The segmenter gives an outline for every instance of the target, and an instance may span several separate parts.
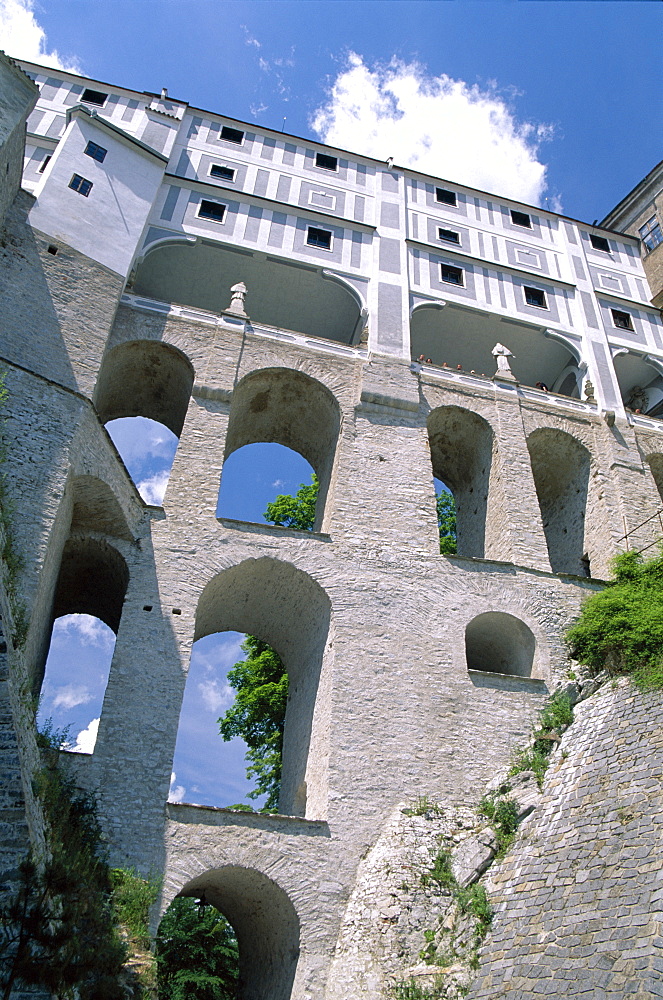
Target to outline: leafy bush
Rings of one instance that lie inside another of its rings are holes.
[[[437,497],[436,505],[440,546],[440,553],[447,555],[457,553],[457,522],[455,500],[451,492],[443,491]]]
[[[110,873],[113,890],[112,902],[120,924],[126,929],[133,943],[145,951],[150,948],[149,921],[149,910],[159,894],[159,882],[153,878],[143,878],[133,869],[113,868]]]
[[[238,947],[233,928],[213,906],[207,906],[201,914],[196,899],[183,897],[174,900],[162,918],[157,937],[157,968],[159,1000],[236,1000],[239,969]]]
[[[451,853],[444,848],[440,848],[437,853],[433,861],[433,865],[429,872],[421,875],[421,884],[425,887],[429,886],[431,882],[435,882],[440,887],[450,892],[454,892],[457,886],[456,880],[451,868]]]
[[[540,728],[535,732],[533,742],[530,746],[516,750],[508,774],[514,775],[526,770],[533,771],[541,788],[549,762],[549,758],[559,738],[559,734],[573,722],[573,711],[569,696],[558,691],[547,703],[539,716]]]
[[[627,552],[613,559],[614,579],[610,581],[604,590],[588,598],[577,621],[568,631],[566,637],[572,656],[595,672],[605,669],[613,673],[630,674],[641,688],[663,688],[663,552],[646,561],[639,552]]]
[[[477,945],[483,940],[492,922],[493,914],[484,886],[477,883],[467,888],[458,890],[456,898],[461,912],[471,914],[476,918],[475,935],[475,941]]]

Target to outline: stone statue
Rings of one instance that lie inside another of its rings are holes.
[[[243,282],[239,282],[231,287],[231,300],[229,305],[225,311],[231,313],[242,316],[246,316],[245,307],[245,302],[247,290],[246,286]]]
[[[646,412],[648,405],[648,395],[645,389],[638,385],[632,387],[628,400],[624,403],[626,408],[635,412]]]
[[[497,371],[494,378],[504,379],[516,381],[515,377],[510,368],[509,361],[509,357],[515,357],[509,349],[497,342],[491,353],[495,357],[497,364]]]

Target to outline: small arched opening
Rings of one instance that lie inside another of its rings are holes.
[[[289,681],[283,745],[279,813],[322,819],[326,814],[327,798],[328,723],[329,703],[318,698],[318,691],[330,668],[330,602],[323,589],[306,573],[285,562],[270,558],[249,559],[216,575],[205,587],[198,603],[194,640],[228,631],[251,635],[266,643],[276,651],[286,669]],[[224,746],[219,735],[219,758]]]
[[[536,641],[534,635],[526,624],[511,614],[500,612],[487,612],[477,616],[467,625],[465,633],[465,645],[467,669],[523,677],[531,677],[536,647]]]
[[[459,555],[484,557],[486,549],[486,527],[493,453],[493,433],[488,423],[477,414],[459,407],[451,406],[434,409],[428,417],[428,432],[434,478],[444,484],[454,497],[456,512],[457,551]]]
[[[663,418],[663,373],[643,356],[626,350],[621,350],[612,357],[624,407],[631,412],[645,414],[652,417]]]
[[[205,872],[189,882],[180,891],[179,897],[199,899],[204,907],[214,907],[228,922],[235,934],[239,953],[239,970],[236,976],[237,1000],[290,1000],[300,952],[300,926],[298,916],[288,895],[275,881],[254,869],[230,865]],[[157,954],[163,954],[164,949],[159,947],[159,933],[157,939]],[[220,954],[217,969],[221,970],[223,960]],[[195,991],[187,995],[196,996]]]
[[[229,418],[219,496],[219,512],[223,516],[226,494],[232,487],[232,469],[229,465],[229,487],[224,482],[227,460],[241,449],[254,444],[277,444],[299,454],[309,466],[296,470],[295,477],[306,473],[299,481],[310,482],[309,467],[317,475],[318,485],[314,530],[321,530],[332,482],[337,443],[341,424],[340,407],[331,392],[316,379],[295,370],[278,368],[259,370],[246,376],[234,390]]]
[[[187,357],[178,349],[160,342],[140,340],[120,344],[108,351],[103,359],[94,396],[94,401],[101,420],[105,424],[135,484],[148,503],[160,504],[162,499],[186,415],[194,379],[194,370]]]
[[[526,439],[552,572],[589,576],[589,558],[591,554],[587,552],[585,518],[589,487],[591,460],[590,452],[570,434],[554,428],[542,428],[535,431]]]

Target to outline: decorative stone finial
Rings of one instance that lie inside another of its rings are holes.
[[[592,403],[596,401],[594,394],[594,387],[592,382],[588,378],[584,385],[584,394],[587,402]]]
[[[513,373],[510,368],[509,361],[509,357],[515,357],[509,349],[497,342],[491,353],[496,358],[497,366],[497,370],[493,378],[501,380],[517,381]]]
[[[245,307],[245,302],[247,291],[246,285],[241,281],[231,287],[231,300],[229,305],[225,311],[240,316],[246,316]]]

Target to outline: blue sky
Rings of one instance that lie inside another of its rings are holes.
[[[662,101],[659,80],[663,7],[657,2],[595,2],[419,0],[227,0],[0,0],[0,46],[16,57],[60,65],[110,83],[155,92],[166,86],[171,96],[203,108],[372,155],[549,208],[587,221],[600,220],[660,159]],[[220,805],[238,801],[245,793],[241,746],[221,744],[214,721],[230,701],[224,673],[238,655],[240,636],[210,637],[194,649],[174,769],[174,797]],[[69,721],[80,748],[89,750],[100,707],[113,640],[96,621],[79,618],[57,624],[41,710],[59,726]],[[235,455],[226,465],[223,498],[225,516],[259,520],[267,502],[280,492],[292,492],[310,476],[306,463],[261,448]],[[111,431],[133,477],[149,502],[160,502],[176,443],[164,428],[140,421],[116,422]]]

